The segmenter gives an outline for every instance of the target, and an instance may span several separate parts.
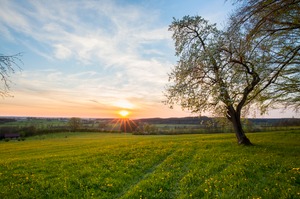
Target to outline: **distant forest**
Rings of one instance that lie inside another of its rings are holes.
[[[208,121],[212,121],[217,120],[222,118],[213,118],[202,116],[204,117],[192,117],[172,118],[152,118],[140,119],[136,120],[138,121],[151,124],[192,124],[197,125],[205,123]],[[252,123],[252,124],[262,126],[262,125],[273,126],[299,126],[300,124],[300,118],[248,118],[250,119],[246,119]]]

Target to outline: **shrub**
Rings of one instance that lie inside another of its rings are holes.
[[[160,134],[160,131],[159,133],[158,128],[153,125],[146,123],[142,123],[141,125],[140,123],[136,130],[133,134],[138,135],[155,135]]]
[[[22,128],[20,132],[21,132],[24,137],[32,136],[37,134],[37,130],[35,126],[31,125],[33,126],[24,127]]]

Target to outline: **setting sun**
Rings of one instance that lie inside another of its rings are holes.
[[[127,117],[129,114],[130,113],[126,110],[121,110],[120,112],[119,110],[119,115],[121,115],[123,117]]]

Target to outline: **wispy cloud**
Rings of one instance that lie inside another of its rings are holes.
[[[15,1],[3,1],[0,11],[0,31],[8,37],[14,38],[13,32],[21,33],[30,39],[23,42],[23,38],[15,38],[15,42],[20,42],[38,54],[43,56],[48,60],[74,60],[91,72],[72,72],[72,66],[63,66],[68,68],[69,72],[63,72],[55,67],[53,71],[46,70],[24,71],[22,77],[18,78],[17,85],[21,85],[19,91],[50,98],[63,99],[68,97],[72,101],[83,99],[96,99],[109,104],[116,98],[138,98],[151,101],[152,97],[158,98],[166,81],[166,74],[172,64],[165,53],[171,53],[169,48],[170,42],[170,36],[165,25],[156,26],[158,17],[156,12],[147,10],[141,7],[126,4],[120,5],[115,1],[53,1],[49,4],[42,1],[29,1],[23,5]],[[41,44],[48,47],[43,49],[39,48]]]

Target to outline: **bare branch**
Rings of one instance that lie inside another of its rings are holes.
[[[0,78],[2,83],[3,88],[0,88],[0,96],[4,97],[9,96],[10,82],[11,84],[10,75],[14,73],[15,73],[16,69],[21,70],[21,68],[18,63],[23,63],[21,59],[20,58],[22,55],[22,53],[17,53],[19,54],[11,55],[4,55],[0,54]]]

